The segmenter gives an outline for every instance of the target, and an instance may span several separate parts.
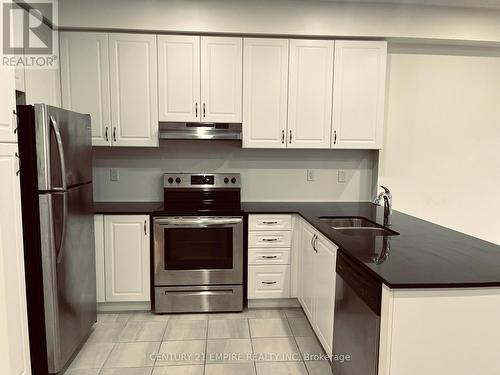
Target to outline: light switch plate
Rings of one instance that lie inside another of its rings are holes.
[[[346,181],[346,175],[345,171],[341,170],[339,170],[338,173],[338,183],[345,183]]]
[[[119,181],[119,170],[115,168],[111,168],[113,169],[110,169],[110,180],[113,181]]]
[[[315,171],[312,169],[308,169],[307,172],[307,181],[314,181],[315,179]]]

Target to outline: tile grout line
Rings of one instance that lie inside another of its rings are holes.
[[[300,356],[302,360],[301,362],[303,365],[305,369],[307,374],[310,375],[302,354],[302,352],[299,346],[294,333],[293,332],[289,321],[289,317],[285,314],[286,319],[292,333],[292,336],[295,343],[299,352]]]
[[[205,352],[203,370],[203,375],[207,374],[206,373],[207,358],[208,344],[209,323],[209,319],[207,319],[206,322],[207,322],[206,326],[205,345]],[[209,318],[210,317],[208,315],[207,318]]]
[[[257,375],[257,369],[256,365],[253,339],[251,332],[249,318],[246,319],[249,334],[252,351],[252,360],[255,373]]]

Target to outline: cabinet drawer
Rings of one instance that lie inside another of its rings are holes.
[[[278,248],[287,248],[291,247],[291,231],[249,231],[248,240],[248,246],[251,248],[271,248],[269,247]]]
[[[264,266],[249,266],[248,271],[248,299],[267,298],[290,298],[290,266],[286,265],[276,265],[271,266],[268,265]]]
[[[250,249],[248,255],[248,265],[262,265],[285,264],[290,264],[290,249]]]
[[[261,231],[272,230],[291,230],[291,226],[292,216],[290,215],[249,215],[249,225],[248,223],[249,230],[257,230]]]

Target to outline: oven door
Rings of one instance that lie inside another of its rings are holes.
[[[154,221],[154,264],[155,286],[176,286],[234,284],[242,284],[243,275],[243,217],[156,217]]]

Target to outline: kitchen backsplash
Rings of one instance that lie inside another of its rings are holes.
[[[377,151],[357,150],[296,150],[242,149],[240,143],[221,141],[162,141],[160,148],[116,148],[94,147],[94,201],[163,201],[162,174],[168,172],[240,172],[242,181],[242,201],[366,201],[372,198],[373,179],[376,175]],[[118,169],[119,181],[111,181],[111,169]],[[313,170],[314,181],[307,181],[307,169]],[[339,171],[345,172],[345,182],[339,182]]]

